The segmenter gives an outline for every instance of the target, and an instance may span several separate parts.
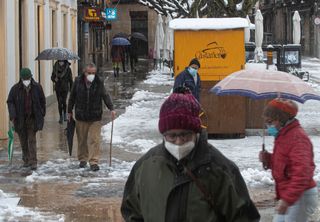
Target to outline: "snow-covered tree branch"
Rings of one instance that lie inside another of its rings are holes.
[[[244,17],[251,12],[252,8],[257,1],[258,0],[137,0],[142,4],[154,9],[159,13],[165,15],[169,14],[173,17]]]

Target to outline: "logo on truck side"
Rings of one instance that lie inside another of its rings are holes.
[[[200,51],[196,52],[196,58],[201,59],[221,59],[219,58],[225,59],[227,55],[226,51],[225,51],[224,47],[219,46],[217,42],[212,42],[206,45],[208,46],[204,49]]]

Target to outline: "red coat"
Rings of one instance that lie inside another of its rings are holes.
[[[283,199],[291,205],[297,201],[305,190],[315,187],[316,183],[313,179],[315,167],[313,150],[313,146],[309,138],[300,125],[299,120],[295,120],[282,128],[275,140],[274,145],[273,154],[269,154],[269,161],[268,165],[272,171],[272,175],[275,181],[275,186],[277,199]]]

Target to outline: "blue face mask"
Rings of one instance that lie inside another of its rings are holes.
[[[197,69],[190,67],[189,66],[188,71],[193,77],[195,77],[197,73]]]
[[[267,127],[267,131],[269,135],[276,137],[278,135],[279,131],[274,125],[268,125]]]

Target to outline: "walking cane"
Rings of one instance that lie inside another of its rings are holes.
[[[113,130],[114,119],[112,118],[111,132],[110,145],[110,156],[109,165],[111,168],[112,154],[112,144]]]

